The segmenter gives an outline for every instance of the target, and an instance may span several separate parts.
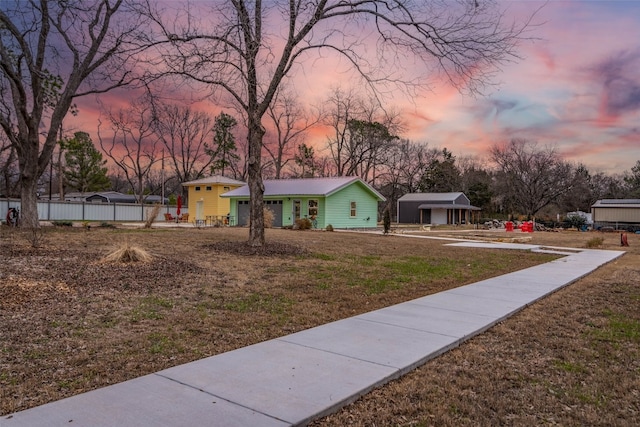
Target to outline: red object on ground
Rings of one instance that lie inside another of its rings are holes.
[[[628,243],[627,234],[625,233],[621,233],[621,246],[626,247],[630,246],[629,245]]]
[[[508,222],[505,222],[505,228],[507,232],[513,232],[514,230],[514,226],[513,222],[509,221],[506,221]]]

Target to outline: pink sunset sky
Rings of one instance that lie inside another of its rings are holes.
[[[534,21],[542,24],[529,34],[536,39],[522,43],[520,50],[521,60],[517,63],[505,64],[495,78],[496,87],[487,88],[485,96],[469,97],[444,84],[432,86],[432,92],[410,99],[399,93],[386,106],[402,110],[402,116],[407,128],[402,137],[436,148],[446,148],[457,156],[473,155],[486,159],[489,146],[516,138],[535,140],[542,145],[552,145],[568,161],[585,164],[591,172],[619,173],[630,170],[640,158],[640,1],[550,1],[544,3],[539,1],[503,1],[499,4],[505,9],[507,18],[520,17],[543,6]],[[299,82],[297,90],[301,98],[318,105],[345,76],[336,76],[330,67],[324,67],[317,62],[296,77]],[[67,120],[74,128],[89,131],[97,143],[97,137],[92,130],[97,125],[95,99],[88,98],[79,102],[81,115]],[[120,106],[114,96],[107,96],[103,99],[114,107],[126,107],[126,100]],[[319,148],[327,139],[320,134],[315,142]]]

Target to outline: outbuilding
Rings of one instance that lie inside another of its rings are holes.
[[[433,225],[454,224],[463,224],[473,222],[473,213],[482,209],[471,205],[468,197],[463,192],[448,192],[444,193],[409,193],[399,198],[397,203],[398,223],[409,224],[429,224]]]
[[[594,229],[601,229],[604,227],[612,227],[615,229],[624,229],[632,231],[640,230],[640,199],[604,199],[596,201],[591,207],[591,211]]]
[[[358,177],[334,177],[332,178],[316,178],[269,180],[264,181],[264,193],[263,197],[265,206],[272,211],[274,218],[273,226],[278,227],[292,225],[301,218],[307,218],[313,221],[314,228],[326,228],[328,224],[335,228],[372,228],[377,227],[378,212],[378,204],[386,199],[372,187]],[[224,194],[221,197],[230,199],[230,207],[231,215],[238,219],[237,225],[247,225],[249,220],[249,186],[244,186]]]
[[[224,218],[233,225],[233,216],[230,216],[230,208],[229,199],[221,197],[222,195],[245,185],[245,182],[226,177],[219,175],[214,175],[208,177],[183,183],[182,186],[186,188],[188,196],[187,199],[187,208],[191,215],[191,219],[197,221],[203,221],[208,218]]]

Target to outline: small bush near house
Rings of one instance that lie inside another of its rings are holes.
[[[334,230],[333,226],[330,224],[329,223],[326,227],[326,231],[333,232]]]
[[[275,216],[273,211],[270,208],[266,207],[263,209],[264,221],[264,227],[267,228],[272,228],[275,220]]]
[[[300,218],[295,221],[295,229],[303,230],[307,230],[312,228],[312,222],[307,218]]]

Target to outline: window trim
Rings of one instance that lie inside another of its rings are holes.
[[[357,201],[353,200],[351,200],[350,203],[350,218],[356,218],[357,216]]]

